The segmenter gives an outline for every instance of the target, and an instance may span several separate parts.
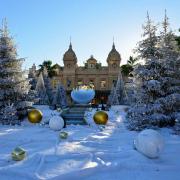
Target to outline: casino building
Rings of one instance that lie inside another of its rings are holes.
[[[102,66],[100,62],[98,62],[98,60],[92,56],[91,55],[89,59],[87,59],[84,66],[78,66],[78,59],[74,51],[73,50],[71,42],[68,49],[64,54],[63,58],[63,62],[64,66],[63,67],[57,64],[54,65],[55,73],[55,74],[51,79],[52,86],[55,90],[59,83],[63,84],[66,90],[68,95],[69,101],[71,103],[70,93],[72,89],[78,86],[83,85],[89,85],[94,86],[95,92],[96,92],[96,96],[94,100],[94,103],[98,103],[103,99],[104,102],[106,102],[111,89],[113,84],[117,81],[118,75],[120,73],[121,73],[120,67],[121,59],[120,53],[116,50],[115,45],[113,42],[112,48],[107,57],[107,66]],[[36,71],[37,73],[36,67],[34,64],[29,70],[29,77],[31,77]]]

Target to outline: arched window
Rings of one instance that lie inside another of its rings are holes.
[[[116,68],[117,66],[116,62],[115,64],[114,62],[112,65],[113,68]]]
[[[101,80],[100,85],[100,87],[103,88],[101,89],[106,88],[106,81],[105,80]]]
[[[95,84],[93,79],[92,78],[89,82],[89,86],[93,88],[95,87]]]

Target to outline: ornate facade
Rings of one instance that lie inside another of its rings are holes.
[[[51,79],[52,85],[55,90],[57,86],[60,82],[61,83],[63,84],[68,94],[70,94],[71,90],[76,87],[80,85],[93,85],[96,92],[96,96],[95,101],[99,101],[100,99],[104,99],[104,101],[106,101],[113,84],[117,81],[118,74],[121,73],[120,69],[121,57],[119,53],[116,49],[114,43],[113,44],[112,49],[109,53],[107,59],[107,65],[109,66],[103,66],[92,56],[86,61],[84,66],[78,66],[78,60],[75,53],[72,48],[72,44],[70,42],[69,48],[65,53],[63,57],[63,60],[64,66],[62,67],[57,64],[54,65],[55,70],[55,74]],[[35,71],[35,66],[32,66],[29,71],[29,74],[31,74]]]

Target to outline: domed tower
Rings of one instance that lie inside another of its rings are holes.
[[[72,90],[70,89],[74,88],[75,84],[75,73],[77,66],[77,58],[75,52],[73,51],[71,41],[69,47],[69,48],[65,53],[63,57],[64,68],[63,72],[64,78],[64,84],[67,89]]]
[[[63,58],[64,66],[65,67],[68,69],[72,69],[77,67],[77,58],[75,53],[72,48],[72,44],[70,42],[69,48],[65,53]]]
[[[120,53],[116,50],[115,45],[113,42],[112,50],[109,53],[107,58],[108,68],[108,85],[109,89],[111,89],[113,84],[115,85],[117,81],[119,73],[121,73],[120,70],[120,66],[121,58]]]
[[[121,59],[120,53],[116,50],[115,45],[113,42],[112,50],[109,52],[107,59],[108,66],[109,72],[115,72],[119,71],[119,70]]]
[[[87,67],[90,68],[96,68],[97,61],[93,56],[92,54],[89,59],[87,61]]]

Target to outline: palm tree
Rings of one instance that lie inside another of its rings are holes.
[[[43,61],[43,63],[39,65],[40,69],[40,71],[43,71],[44,67],[46,67],[48,72],[50,71],[48,70],[50,70],[52,65],[52,61],[50,60],[47,60]]]
[[[43,61],[43,63],[39,65],[40,69],[39,70],[39,75],[42,71],[43,73],[44,67],[46,67],[48,74],[49,77],[51,77],[55,75],[56,74],[55,69],[54,65],[53,67],[52,65],[52,61],[50,60],[47,60]]]
[[[131,65],[132,66],[136,65],[134,64],[139,60],[137,58],[133,58],[133,56],[130,56],[128,62],[127,60],[127,64]]]
[[[122,71],[123,75],[128,76],[132,76],[131,72],[133,71],[133,66],[137,63],[138,59],[137,58],[133,58],[133,56],[130,56],[128,61],[126,62],[128,63],[121,66],[121,73]]]

